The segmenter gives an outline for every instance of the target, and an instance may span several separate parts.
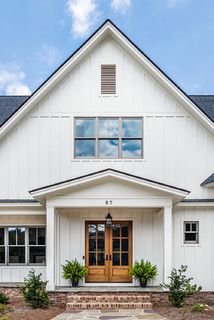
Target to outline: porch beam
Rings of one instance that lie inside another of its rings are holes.
[[[164,206],[163,213],[163,219],[164,239],[164,267],[164,283],[169,283],[169,279],[168,278],[171,272],[172,268],[172,206]]]
[[[46,212],[46,220],[47,218],[46,224],[47,244],[46,251],[47,249],[46,255],[47,259],[46,260],[46,275],[48,283],[47,286],[47,290],[52,292],[55,288],[55,234],[56,224],[55,219],[56,221],[55,212],[55,208],[53,207],[47,207]]]

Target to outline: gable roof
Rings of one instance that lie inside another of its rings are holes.
[[[16,124],[22,116],[26,115],[35,105],[35,104],[47,94],[48,90],[51,90],[52,86],[57,84],[61,79],[65,75],[86,55],[88,51],[94,48],[109,32],[122,46],[126,48],[129,53],[135,56],[135,57],[152,76],[156,77],[156,80],[161,81],[162,85],[168,89],[177,99],[186,106],[189,110],[198,120],[203,122],[206,127],[214,132],[214,122],[212,117],[192,99],[147,56],[142,50],[119,29],[111,20],[107,19],[78,49],[61,65],[33,92],[31,96],[17,108],[16,112],[11,115],[6,121],[4,121],[0,127],[0,140],[10,129],[10,128]]]
[[[201,186],[208,187],[214,186],[214,173],[212,174],[206,179],[201,183]]]
[[[0,127],[12,116],[27,99],[30,96],[0,96]]]
[[[190,191],[163,183],[138,176],[125,172],[110,168],[109,168],[94,172],[81,176],[80,176],[63,181],[28,191],[35,199],[43,204],[45,203],[45,197],[74,187],[91,182],[93,182],[101,179],[110,178],[120,179],[120,180],[137,184],[147,188],[156,189],[156,190],[168,193],[176,197],[178,197],[177,201],[179,201],[190,193]]]

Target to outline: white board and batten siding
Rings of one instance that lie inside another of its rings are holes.
[[[110,167],[187,189],[191,191],[190,198],[203,198],[214,197],[214,190],[200,187],[200,183],[213,172],[214,147],[214,137],[205,129],[164,89],[130,56],[111,38],[105,40],[77,65],[72,72],[39,103],[13,130],[1,143],[0,162],[0,173],[1,177],[0,190],[0,196],[5,199],[30,198],[28,191],[32,189]],[[143,141],[144,154],[143,159],[132,160],[118,159],[112,160],[104,159],[88,160],[74,159],[74,118],[82,116],[130,116],[143,117],[144,132]],[[117,80],[117,88],[116,95],[108,96],[100,96],[100,65],[104,64],[116,64]]]
[[[68,286],[70,283],[62,278],[62,266],[66,260],[70,260],[76,258],[84,264],[85,248],[85,221],[101,220],[105,220],[106,210],[102,209],[94,208],[96,209],[61,209],[57,217],[57,237],[56,244],[57,242],[56,255],[56,286]],[[162,256],[163,246],[162,215],[155,212],[138,209],[128,209],[123,208],[119,209],[111,209],[115,220],[129,220],[133,222],[133,261],[141,259],[142,256],[158,265],[159,274],[156,280],[150,284],[154,285],[158,285],[162,282],[163,268],[163,254]]]

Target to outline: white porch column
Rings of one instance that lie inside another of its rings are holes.
[[[47,249],[46,256],[46,275],[48,283],[47,286],[47,290],[52,291],[55,289],[55,232],[55,208],[53,207],[47,207],[46,212],[46,232],[47,236],[46,251]]]
[[[164,266],[164,283],[169,283],[168,275],[169,276],[170,275],[172,267],[172,207],[170,204],[169,206],[165,206],[163,212],[163,218],[164,238],[164,260],[163,258]]]

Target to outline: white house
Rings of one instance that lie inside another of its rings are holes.
[[[108,19],[81,47],[77,50],[29,97],[0,96],[0,283],[20,283],[32,267],[43,274],[48,281],[48,289],[53,290],[57,287],[70,285],[62,276],[61,266],[67,260],[76,258],[88,267],[88,274],[82,285],[104,284],[136,285],[127,271],[133,262],[142,258],[147,259],[158,266],[158,277],[151,285],[158,285],[166,281],[171,269],[185,263],[196,283],[208,291],[214,291],[214,101],[214,96],[188,96]],[[109,212],[112,217],[112,229],[106,223],[106,216]]]

